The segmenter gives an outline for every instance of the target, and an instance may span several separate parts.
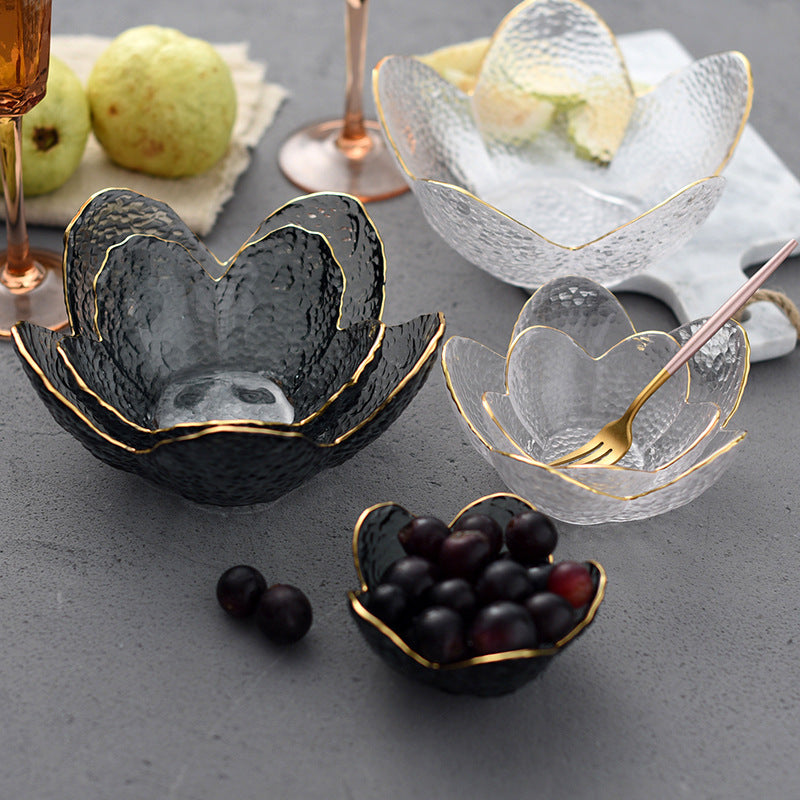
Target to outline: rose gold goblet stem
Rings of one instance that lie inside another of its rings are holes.
[[[44,277],[45,272],[31,257],[23,204],[21,150],[21,117],[0,117],[0,168],[6,208],[7,228],[7,248],[0,278],[3,284],[11,291],[27,291],[38,285]]]
[[[291,135],[281,147],[278,158],[282,172],[295,185],[308,192],[333,191],[352,194],[364,202],[390,198],[407,191],[408,187],[383,139],[379,123],[375,120],[364,118],[363,104],[368,7],[369,0],[345,0],[346,72],[345,106],[343,118],[331,119],[305,126]]]
[[[364,72],[369,0],[346,0],[345,30],[346,34],[346,85],[345,108],[342,131],[336,144],[345,149],[356,148],[371,149],[371,141],[365,130],[363,108]]]

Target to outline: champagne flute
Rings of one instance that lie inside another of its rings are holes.
[[[22,116],[44,98],[49,66],[51,0],[0,0],[0,170],[6,207],[7,247],[0,255],[0,336],[9,336],[12,325],[21,320],[29,320],[53,329],[63,327],[68,320],[64,299],[61,256],[54,252],[31,249],[24,215],[21,158],[21,134]]]
[[[364,72],[368,10],[369,0],[346,0],[345,28],[346,50],[346,90],[344,117],[312,124],[294,133],[283,145],[279,154],[279,164],[285,176],[296,185],[307,192],[329,190],[352,194],[364,202],[391,198],[409,189],[387,150],[377,120],[365,120],[363,110]]]

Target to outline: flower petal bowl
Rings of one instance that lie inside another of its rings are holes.
[[[425,57],[387,56],[373,72],[373,88],[380,121],[388,145],[431,226],[463,257],[503,281],[532,289],[561,274],[579,274],[608,286],[632,276],[684,245],[712,211],[725,185],[721,173],[741,137],[753,100],[749,62],[738,52],[719,53],[697,61],[646,91],[635,94],[615,38],[593,10],[577,0],[526,0],[510,12],[490,39],[448,48]],[[461,74],[460,87],[446,79],[446,50],[466,50],[475,74]]]
[[[579,636],[593,621],[604,596],[606,584],[606,573],[597,562],[588,562],[596,587],[594,596],[579,621],[571,631],[552,647],[511,651],[475,657],[455,663],[443,664],[432,662],[417,653],[396,633],[366,609],[360,598],[375,585],[392,562],[405,554],[398,540],[398,532],[415,516],[401,506],[393,503],[382,503],[365,510],[354,527],[353,556],[360,589],[348,593],[351,614],[368,645],[391,667],[408,677],[452,693],[488,696],[505,694],[514,691],[541,674],[551,661]],[[500,493],[477,499],[456,515],[451,527],[463,516],[474,513],[485,514],[495,519],[503,529],[514,515],[535,508],[529,503],[516,495]]]
[[[525,304],[513,330],[507,354],[503,356],[470,339],[452,336],[443,347],[442,364],[452,402],[466,433],[477,450],[496,469],[510,489],[535,503],[540,511],[563,521],[584,525],[654,516],[690,502],[712,485],[729,465],[746,433],[728,427],[742,395],[749,370],[749,346],[741,325],[731,320],[645,404],[633,423],[633,447],[617,465],[550,467],[550,462],[589,440],[606,423],[618,417],[641,389],[703,321],[690,322],[671,332],[636,332],[624,309],[607,289],[589,279],[569,276],[546,283]]]
[[[26,373],[55,419],[97,457],[201,503],[240,505],[274,500],[321,470],[341,463],[382,433],[407,406],[428,375],[445,329],[442,314],[428,314],[392,327],[381,322],[384,297],[385,263],[382,242],[359,201],[346,195],[324,193],[297,198],[270,215],[229,261],[219,263],[167,205],[128,190],[111,188],[91,197],[67,229],[65,240],[65,288],[71,333],[66,335],[23,322],[13,328],[13,341]]]

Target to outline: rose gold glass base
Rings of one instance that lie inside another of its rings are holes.
[[[19,321],[28,321],[55,330],[64,327],[68,321],[64,297],[64,288],[61,258],[57,253],[32,248],[31,255],[34,260],[35,268],[19,276],[8,271],[5,252],[0,253],[0,337],[10,337],[11,327]]]
[[[284,143],[279,154],[279,164],[286,178],[306,192],[333,191],[354,195],[363,202],[387,199],[407,191],[409,187],[395,165],[386,147],[377,121],[364,120],[364,136],[348,138],[342,136],[345,123],[340,119],[321,122],[299,130]]]

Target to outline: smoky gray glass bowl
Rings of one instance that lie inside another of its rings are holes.
[[[380,124],[391,151],[433,229],[464,258],[503,281],[529,289],[565,274],[581,275],[610,286],[643,271],[687,242],[716,206],[726,181],[721,174],[738,144],[751,108],[752,83],[748,59],[734,51],[707,56],[672,74],[655,87],[634,88],[613,34],[593,10],[578,0],[527,0],[509,12],[492,37],[419,57],[394,55],[385,57],[373,72],[373,88]],[[449,52],[465,51],[466,70],[448,69]]]
[[[638,393],[704,321],[698,319],[669,332],[637,330],[613,294],[590,279],[568,276],[545,283],[525,304],[513,328],[507,353],[500,354],[469,338],[451,336],[442,349],[442,365],[453,406],[472,445],[501,475],[509,489],[536,503],[539,510],[562,521],[585,525],[652,517],[689,503],[713,485],[733,462],[746,433],[735,429],[731,421],[742,397],[749,371],[749,346],[743,328],[732,319],[645,403],[633,424],[633,444],[623,459],[613,466],[587,465],[553,467],[550,463],[591,439],[604,424],[619,417]]]
[[[351,614],[360,632],[371,649],[389,666],[407,677],[450,693],[486,696],[502,695],[515,691],[541,674],[557,656],[591,625],[603,600],[607,578],[602,566],[593,561],[587,561],[595,582],[595,594],[573,629],[553,646],[504,652],[475,657],[455,663],[441,664],[430,661],[418,653],[394,631],[367,610],[361,601],[365,593],[377,584],[389,565],[405,554],[396,535],[415,516],[400,505],[393,503],[381,503],[365,510],[361,515],[354,529],[353,554],[359,589],[348,593]],[[452,528],[462,516],[476,513],[485,514],[496,520],[503,530],[513,516],[535,508],[532,504],[513,494],[498,493],[475,500],[459,512],[451,523]]]
[[[92,197],[69,226],[65,238],[65,288],[71,333],[59,333],[24,322],[13,328],[13,340],[26,374],[56,420],[100,459],[204,504],[241,505],[273,500],[324,469],[340,464],[382,433],[406,407],[427,378],[445,329],[442,314],[427,314],[391,327],[381,321],[384,298],[385,262],[382,241],[362,205],[352,196],[324,193],[296,198],[270,215],[227,262],[219,262],[166,204],[125,189],[108,189]]]

